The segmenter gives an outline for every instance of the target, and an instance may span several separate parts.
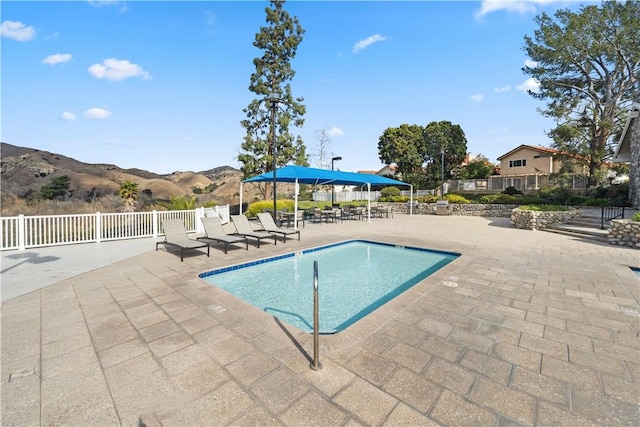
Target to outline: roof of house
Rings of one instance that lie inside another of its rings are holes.
[[[628,120],[627,121],[617,145],[613,158],[613,162],[627,162],[631,160],[630,153],[631,149],[630,144],[632,130],[632,125],[634,121],[639,119],[640,115],[640,102],[634,102],[632,105]]]
[[[497,158],[497,160],[500,160],[511,155],[516,152],[523,149],[528,149],[548,154],[558,154],[559,150],[551,148],[523,144]]]

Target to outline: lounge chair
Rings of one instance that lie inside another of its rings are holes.
[[[245,249],[248,250],[248,238],[244,236],[234,235],[226,233],[223,227],[219,217],[215,216],[216,217],[205,217],[201,218],[206,234],[204,237],[199,237],[198,240],[210,243],[224,243],[224,253],[227,254],[228,246],[230,244],[243,242],[245,245]]]
[[[266,213],[258,213],[257,215],[260,222],[262,226],[264,231],[279,234],[281,234],[283,238],[283,243],[286,243],[286,235],[298,234],[298,240],[300,240],[300,231],[291,229],[283,228],[278,227],[271,216]]]
[[[236,228],[236,232],[235,234],[256,239],[257,241],[257,246],[259,249],[261,239],[273,237],[275,246],[277,243],[277,234],[261,231],[257,231],[253,229],[246,216],[242,215],[231,215],[231,219]]]
[[[201,241],[194,240],[189,238],[185,228],[184,223],[181,219],[163,219],[161,221],[165,239],[160,242],[156,242],[156,252],[158,249],[158,245],[161,244],[172,246],[180,249],[180,254],[181,262],[183,261],[184,251],[207,247],[207,255],[209,258],[210,252],[210,248],[208,243]]]

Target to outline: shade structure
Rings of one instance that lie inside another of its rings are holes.
[[[276,181],[281,182],[298,183],[316,185],[352,185],[356,186],[373,185],[385,185],[389,186],[393,185],[410,186],[410,184],[400,181],[377,175],[346,172],[290,165],[276,170]],[[273,180],[273,172],[268,172],[245,180],[242,182],[269,182]]]
[[[367,186],[369,195],[368,200],[368,218],[370,221],[370,192],[371,186],[408,186],[412,189],[412,185],[404,182],[377,175],[356,173],[289,165],[276,170],[276,181],[299,184],[322,185],[340,185]],[[273,171],[255,176],[242,181],[240,195],[240,206],[242,206],[242,183],[248,183],[269,182],[273,181]],[[295,196],[295,208],[297,211],[297,190]],[[412,194],[410,207],[413,205]]]

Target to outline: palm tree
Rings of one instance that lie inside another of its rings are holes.
[[[119,191],[119,196],[123,199],[124,203],[124,212],[133,212],[138,194],[138,184],[133,182],[129,180],[125,180],[121,185]]]

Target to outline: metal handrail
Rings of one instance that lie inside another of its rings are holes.
[[[601,229],[605,229],[605,223],[614,219],[620,218],[624,218],[625,207],[624,204],[624,199],[618,199],[601,206]],[[617,206],[618,204],[622,204],[622,206]]]
[[[314,317],[313,322],[314,320],[314,356],[313,361],[310,365],[311,369],[318,370],[323,367],[319,361],[319,321],[318,298],[318,262],[314,260],[313,283],[313,289]]]

